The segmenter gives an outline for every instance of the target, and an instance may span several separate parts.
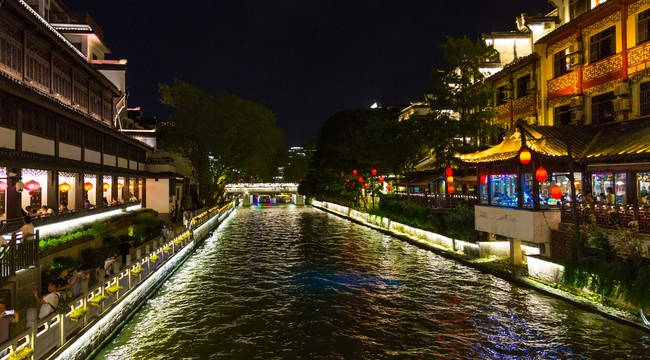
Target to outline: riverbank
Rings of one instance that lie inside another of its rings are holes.
[[[142,305],[187,258],[201,242],[235,210],[232,203],[220,208],[212,208],[193,220],[189,230],[154,248],[150,252],[148,245],[145,252],[122,270],[116,269],[115,274],[107,278],[100,274],[100,283],[89,288],[82,286],[82,295],[68,300],[65,306],[66,314],[53,313],[37,320],[36,309],[32,308],[27,313],[27,329],[3,344],[0,348],[0,352],[21,354],[31,353],[28,358],[39,359],[63,359],[77,360],[84,359],[111,338],[131,315]]]
[[[357,223],[396,237],[432,251],[441,256],[461,262],[465,265],[490,274],[511,282],[520,286],[536,290],[546,295],[566,301],[584,310],[596,312],[608,318],[642,330],[650,334],[650,327],[644,324],[640,316],[635,316],[623,311],[612,308],[580,296],[575,295],[552,286],[547,285],[548,281],[531,277],[527,267],[516,267],[498,260],[497,255],[483,258],[479,257],[482,252],[479,245],[468,243],[394,222],[387,218],[378,217],[336,204],[313,200],[310,205],[325,211],[348,219]]]

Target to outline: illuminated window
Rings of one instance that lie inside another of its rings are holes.
[[[594,35],[590,37],[589,62],[592,63],[602,59],[606,58],[616,53],[616,42],[615,25]]]
[[[637,39],[637,44],[641,44],[650,40],[650,8],[638,14]]]
[[[650,206],[650,172],[639,172],[637,175],[637,180],[638,192],[637,190],[638,198],[638,203],[643,206]]]
[[[558,52],[554,56],[554,78],[565,74],[569,72],[570,66],[569,50],[568,48]]]
[[[627,180],[626,173],[599,172],[592,175],[592,188],[598,202],[603,203],[608,203],[607,200],[608,188],[610,188],[614,191],[616,204],[627,204],[626,189],[626,184]]]
[[[517,207],[518,203],[517,198],[517,174],[501,174],[497,175],[491,175],[490,179],[491,201],[491,205],[513,207]]]

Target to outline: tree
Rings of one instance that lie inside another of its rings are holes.
[[[191,164],[202,196],[209,196],[214,200],[221,198],[227,183],[236,181],[238,177],[265,179],[271,179],[277,169],[276,156],[284,146],[284,136],[275,123],[275,114],[262,106],[226,93],[208,94],[188,83],[176,80],[173,85],[160,84],[161,99],[162,103],[171,106],[174,110],[167,121],[161,126],[159,134],[159,144],[162,149],[178,153],[188,158]]]
[[[461,39],[456,39],[449,37],[446,43],[442,45],[445,67],[441,70],[435,70],[433,74],[434,82],[434,94],[431,104],[435,110],[452,110],[458,118],[458,134],[464,146],[468,138],[473,138],[475,148],[480,144],[481,139],[491,138],[498,129],[490,124],[494,114],[487,106],[492,96],[492,92],[484,86],[485,76],[480,70],[482,64],[498,55],[492,46],[479,39],[475,42],[465,37]]]

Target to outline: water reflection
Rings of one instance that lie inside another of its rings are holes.
[[[509,283],[377,232],[314,209],[289,207],[283,208],[238,209],[236,215],[214,234],[161,289],[97,358],[102,359],[403,359],[537,359],[645,358],[650,344],[646,334]]]

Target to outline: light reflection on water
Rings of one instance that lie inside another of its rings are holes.
[[[650,347],[650,337],[641,331],[624,326],[595,314],[584,312],[565,303],[516,286],[375,231],[314,209],[290,207],[241,209],[209,239],[161,289],[97,358],[102,359],[498,359],[644,359]]]

